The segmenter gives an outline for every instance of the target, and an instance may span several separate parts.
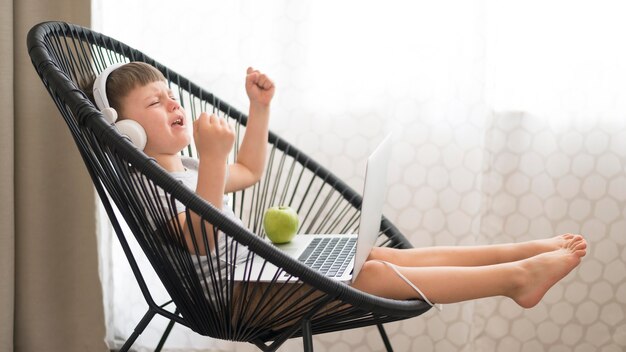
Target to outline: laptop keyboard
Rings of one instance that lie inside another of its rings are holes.
[[[354,255],[357,241],[357,238],[353,237],[338,238],[329,236],[328,238],[314,238],[297,260],[329,277],[341,277]]]

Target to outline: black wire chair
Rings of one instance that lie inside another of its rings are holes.
[[[203,111],[210,111],[225,117],[233,127],[237,136],[233,154],[234,158],[246,127],[247,116],[200,87],[139,51],[111,38],[86,28],[61,22],[46,22],[34,26],[28,34],[27,43],[30,56],[36,70],[69,127],[148,306],[147,311],[121,350],[127,351],[156,314],[171,320],[156,350],[161,349],[174,323],[179,323],[202,335],[220,339],[251,342],[264,351],[277,350],[288,338],[303,337],[304,350],[313,350],[312,335],[373,325],[377,326],[388,351],[391,347],[382,324],[417,316],[431,308],[421,300],[398,301],[373,296],[331,279],[287,256],[263,239],[262,218],[264,210],[271,205],[286,204],[296,209],[301,216],[300,233],[342,233],[357,226],[362,197],[322,166],[271,131],[268,138],[269,157],[264,175],[257,185],[230,195],[232,210],[243,222],[243,226],[177,182],[153,160],[137,149],[111,125],[93,105],[80,87],[109,65],[118,62],[141,61],[151,64],[162,72],[181,103],[192,117]],[[161,203],[160,192],[174,205],[174,199],[184,204],[187,217],[193,212],[202,217],[202,231],[205,235],[204,243],[194,241],[193,246],[208,248],[207,233],[222,233],[228,243],[224,250],[207,254],[208,269],[197,271],[193,262],[202,258],[186,250],[180,224],[176,224],[172,208]],[[288,283],[258,283],[258,276],[248,275],[245,282],[234,282],[232,262],[244,245],[249,249],[248,263],[259,261],[272,263],[290,278]],[[171,298],[168,302],[155,302],[122,228],[113,207],[118,210]],[[383,216],[377,246],[409,248],[408,240]],[[182,153],[192,156],[194,152],[190,147]]]

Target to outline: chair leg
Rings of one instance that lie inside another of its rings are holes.
[[[155,352],[160,352],[164,345],[175,323],[175,321],[174,320],[170,320],[155,350]]]
[[[313,352],[313,345],[312,332],[311,323],[309,319],[304,319],[302,322],[302,330],[303,347],[303,351],[308,352]]]
[[[155,316],[156,312],[150,309],[149,309],[139,323],[138,323],[133,332],[126,341],[122,347],[118,352],[127,352],[141,333],[143,332],[146,327],[150,322],[154,316]]]
[[[378,329],[384,344],[387,351],[388,352],[393,352],[393,349],[390,342],[385,330],[382,324],[377,324]]]

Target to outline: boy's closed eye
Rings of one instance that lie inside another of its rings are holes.
[[[160,104],[162,100],[167,100],[167,98],[168,98],[173,101],[177,101],[176,97],[172,94],[174,93],[171,93],[166,96],[160,97],[155,98],[155,100],[151,101],[148,106],[154,106]],[[163,97],[164,99],[162,99]]]

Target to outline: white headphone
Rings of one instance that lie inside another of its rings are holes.
[[[116,69],[124,65],[124,63],[115,63],[105,69],[96,79],[93,86],[93,94],[96,105],[101,111],[110,124],[114,124],[120,133],[121,134],[127,136],[134,145],[140,150],[144,150],[147,140],[146,132],[140,124],[134,120],[128,119],[117,121],[118,117],[116,110],[110,107],[106,94],[106,82],[110,73]]]

